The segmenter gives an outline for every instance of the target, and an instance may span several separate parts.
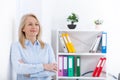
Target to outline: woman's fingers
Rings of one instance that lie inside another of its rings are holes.
[[[17,61],[21,62],[19,63],[24,63],[24,61],[22,59]]]
[[[44,64],[45,71],[46,70],[52,71],[56,72],[57,70],[57,64],[56,63],[52,63],[50,64]]]
[[[56,72],[57,70],[57,64],[53,64],[53,71]]]
[[[29,78],[30,76],[30,74],[24,74],[24,76]]]

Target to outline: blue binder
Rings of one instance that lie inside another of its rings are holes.
[[[106,32],[102,32],[102,51],[101,49],[102,53],[106,53],[107,51],[107,33]]]

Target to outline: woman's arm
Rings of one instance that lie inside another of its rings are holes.
[[[56,63],[55,56],[55,54],[54,54],[52,46],[48,45],[47,44],[48,48],[48,52],[49,58],[49,63]]]
[[[57,65],[55,59],[54,53],[51,46],[47,45],[49,58],[49,64],[45,64],[43,65],[45,70],[46,71],[42,71],[38,73],[32,74],[31,73],[30,77],[41,77],[50,76],[54,76],[56,71],[57,71]]]
[[[55,74],[55,72],[49,71],[41,71],[41,72],[29,75],[31,76],[29,77],[43,77],[54,76]]]
[[[11,52],[10,50],[11,55],[11,59],[12,65],[15,70],[18,74],[31,74],[39,72],[44,70],[43,64],[28,64],[20,62],[22,59],[20,51],[21,53],[21,49],[18,43],[17,44],[13,44],[11,47]]]

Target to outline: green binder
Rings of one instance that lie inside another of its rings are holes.
[[[68,76],[70,77],[74,76],[74,56],[68,56]]]
[[[77,56],[76,61],[76,76],[80,76],[80,56]]]

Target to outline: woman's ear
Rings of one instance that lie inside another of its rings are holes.
[[[23,27],[22,32],[25,32],[25,29]]]
[[[21,31],[24,32],[24,30]]]

